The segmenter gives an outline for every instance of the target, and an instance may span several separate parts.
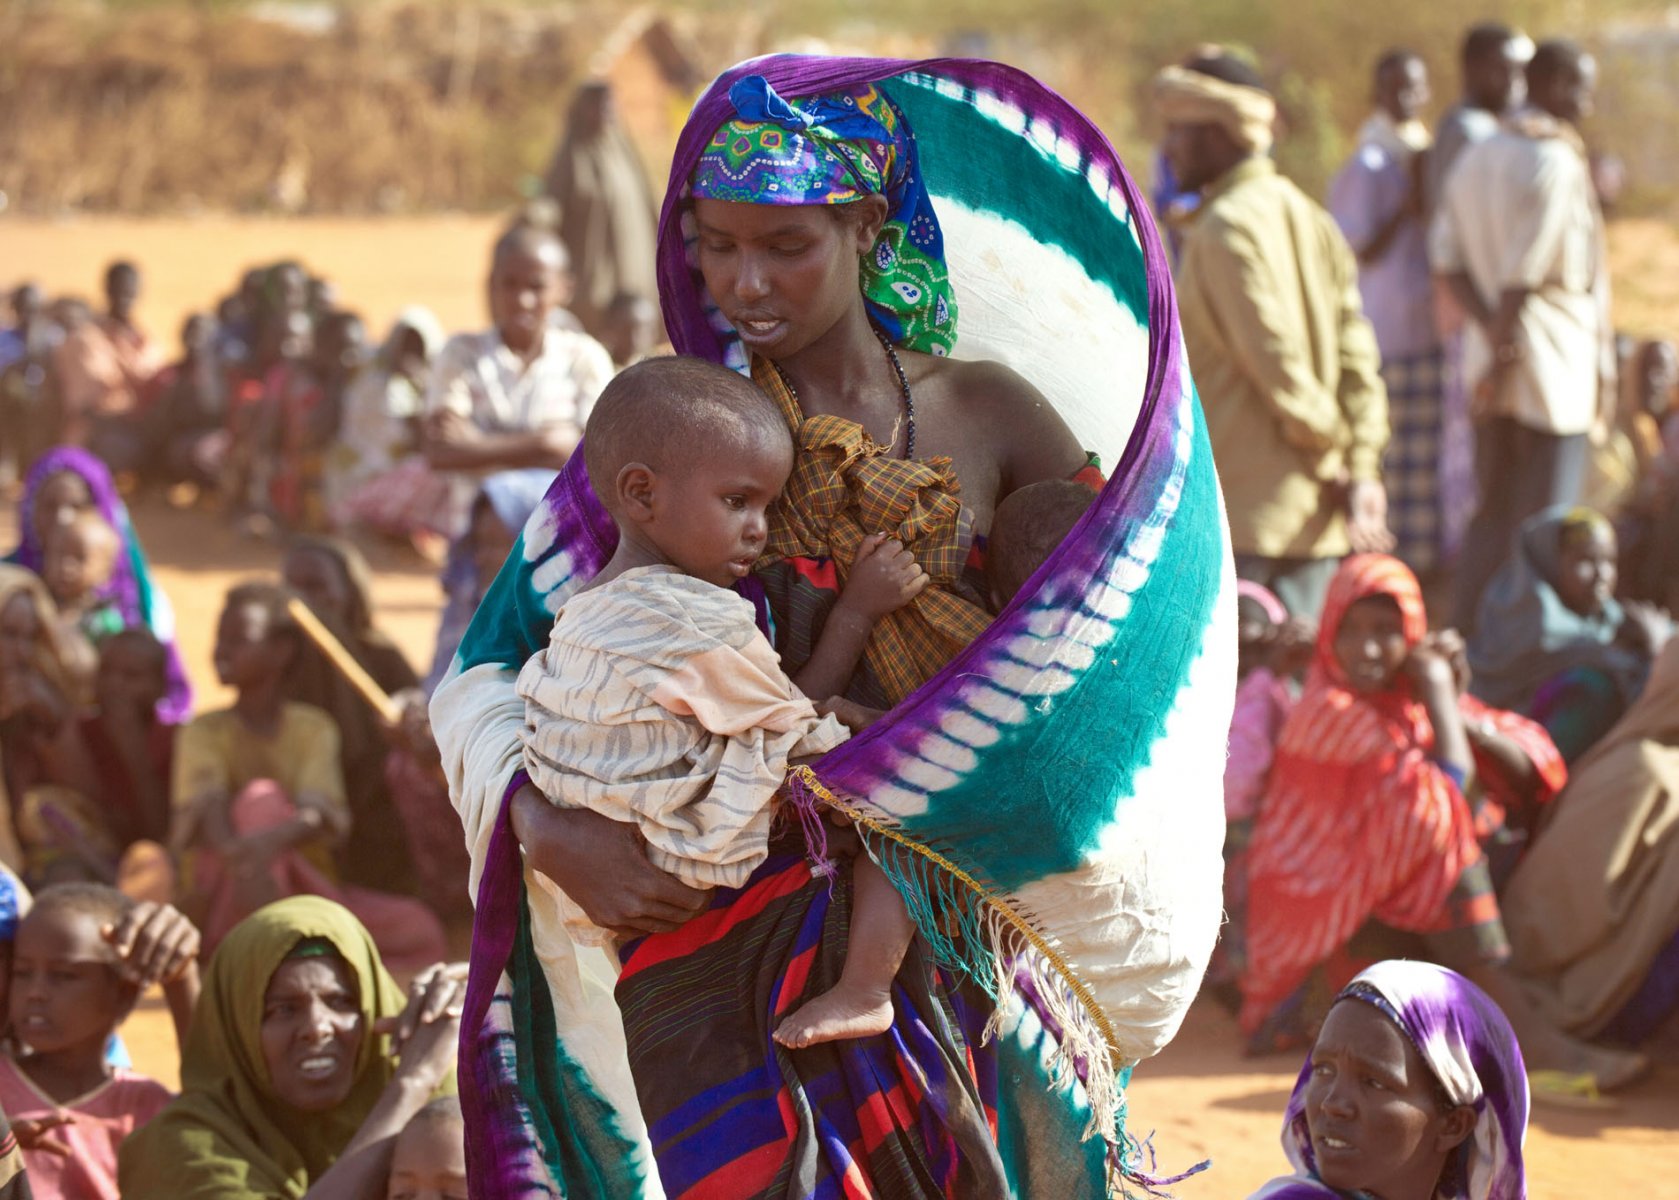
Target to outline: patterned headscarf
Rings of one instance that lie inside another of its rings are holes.
[[[785,100],[758,74],[737,80],[728,96],[738,115],[719,126],[696,166],[690,181],[691,197],[741,203],[802,206],[852,203],[872,194],[887,197],[888,219],[862,266],[862,289],[871,317],[898,346],[944,356],[955,345],[957,311],[946,265],[942,233],[921,173],[914,136],[906,118],[876,82],[856,84],[841,91]]]
[[[1368,968],[1340,993],[1337,1003],[1354,1000],[1373,1006],[1395,1024],[1417,1050],[1451,1106],[1470,1106],[1477,1114],[1472,1134],[1448,1161],[1435,1195],[1438,1200],[1524,1200],[1526,1193],[1522,1148],[1529,1113],[1529,1096],[1523,1059],[1515,1036],[1504,1014],[1485,993],[1457,972],[1423,962],[1387,961]],[[1312,1074],[1309,1059],[1300,1075],[1286,1111],[1282,1135],[1284,1151],[1299,1174],[1292,1180],[1278,1181],[1258,1194],[1266,1199],[1338,1195],[1319,1184],[1305,1112],[1305,1093]]]

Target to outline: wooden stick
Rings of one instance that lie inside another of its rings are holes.
[[[291,597],[288,602],[289,612],[303,631],[368,704],[388,723],[395,724],[400,720],[401,711],[391,698],[367,673],[326,626],[322,623],[300,598]]]

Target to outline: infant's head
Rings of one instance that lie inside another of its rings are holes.
[[[790,429],[777,404],[742,375],[697,359],[666,357],[647,360],[625,369],[605,389],[587,421],[583,450],[591,484],[617,523],[621,537],[639,547],[650,561],[663,562],[718,586],[729,587],[748,573],[767,542],[767,511],[791,474],[794,454]]]
[[[121,538],[106,520],[96,512],[89,511],[50,531],[43,547],[42,577],[54,599],[60,606],[75,605],[90,598],[112,578],[121,548]]]
[[[467,1200],[467,1193],[463,1116],[458,1097],[449,1096],[432,1100],[410,1120],[395,1141],[386,1200]]]
[[[1048,480],[1022,487],[1009,495],[997,506],[986,547],[986,571],[992,611],[997,613],[1010,602],[1042,564],[1056,550],[1097,498],[1089,486],[1070,480]]]

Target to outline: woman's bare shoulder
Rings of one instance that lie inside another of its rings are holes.
[[[1039,435],[1058,430],[1071,437],[1054,407],[1030,381],[1005,363],[989,360],[963,360],[925,355],[915,355],[921,377],[944,398],[961,406],[976,418],[984,418],[1002,436]],[[912,386],[916,381],[916,372],[911,371]]]

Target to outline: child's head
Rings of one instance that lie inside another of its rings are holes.
[[[111,580],[121,548],[121,539],[115,530],[98,512],[84,512],[71,522],[51,528],[43,547],[42,577],[55,601],[62,605],[72,605],[85,601]]]
[[[1335,657],[1350,686],[1360,693],[1371,694],[1387,690],[1393,686],[1410,653],[1410,644],[1406,636],[1404,617],[1397,599],[1389,594],[1366,595],[1349,605],[1336,631],[1333,646]]]
[[[1596,616],[1614,595],[1618,577],[1618,543],[1612,523],[1591,509],[1579,508],[1564,516],[1557,529],[1557,570],[1553,584],[1558,597],[1569,609],[1583,616]]]
[[[624,366],[646,354],[658,340],[659,307],[648,298],[630,293],[618,293],[605,310],[601,340],[617,366]]]
[[[167,691],[167,650],[150,630],[141,625],[111,635],[100,642],[96,689],[100,710],[105,713],[125,711],[148,720]]]
[[[215,667],[222,683],[237,690],[276,684],[297,657],[302,635],[289,609],[290,593],[281,587],[259,582],[237,585],[229,591],[217,627],[214,652]]]
[[[209,353],[215,332],[215,322],[208,314],[201,312],[193,312],[186,317],[181,328],[181,340],[183,355],[186,359],[195,360],[205,356]]]
[[[553,311],[568,302],[570,295],[569,255],[554,230],[521,223],[506,231],[495,244],[489,281],[489,305],[493,322],[504,344],[517,354],[529,354],[540,344]]]
[[[104,282],[108,308],[112,316],[126,321],[131,315],[140,291],[141,279],[139,270],[132,262],[119,261],[111,264],[107,269]]]
[[[27,916],[20,922],[14,942],[10,985],[7,1003],[13,1033],[37,1055],[79,1049],[101,1057],[108,1038],[132,1008],[138,993],[137,986],[122,979],[116,954],[102,931],[116,927],[132,907],[132,901],[112,887],[89,883],[63,883],[38,892]]]
[[[1096,495],[1088,486],[1068,480],[1050,480],[1029,485],[1008,495],[996,509],[986,547],[986,571],[993,613],[1002,610],[1057,548],[1094,502]]]
[[[638,544],[658,559],[717,586],[731,587],[748,573],[767,543],[767,511],[791,474],[794,452],[787,421],[773,401],[742,375],[697,359],[668,357],[648,360],[624,370],[607,385],[589,418],[584,441],[585,462],[596,492],[616,520],[621,536]]]
[[[448,1096],[432,1100],[410,1120],[398,1137],[393,1152],[386,1200],[467,1200],[467,1190],[463,1117],[458,1097]]]
[[[1257,584],[1242,580],[1238,586],[1237,614],[1238,624],[1239,675],[1244,677],[1266,659],[1280,628],[1287,620],[1287,612],[1271,592]]]
[[[1672,341],[1659,339],[1644,342],[1638,351],[1636,381],[1640,409],[1658,421],[1663,420],[1673,407],[1675,387],[1679,385],[1679,352]]]
[[[314,361],[316,369],[324,375],[336,376],[355,371],[364,364],[368,355],[366,329],[361,317],[353,312],[335,311],[322,317],[315,336]]]

